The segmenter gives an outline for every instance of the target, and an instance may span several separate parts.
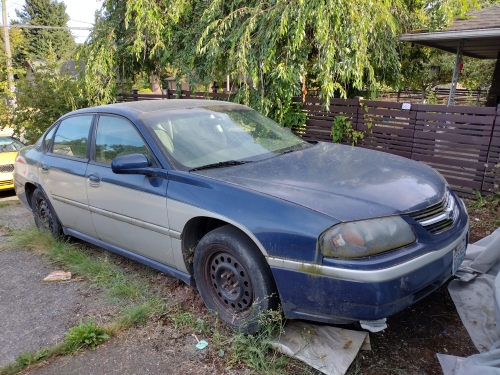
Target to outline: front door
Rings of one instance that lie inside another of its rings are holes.
[[[145,155],[151,160],[150,152],[144,141],[133,124],[123,117],[108,115],[99,115],[95,139],[94,155],[89,163],[86,176],[87,180],[87,192],[91,214],[98,235],[101,240],[159,262],[169,265],[174,265],[168,226],[166,203],[167,180],[131,174],[120,175],[112,172],[111,167],[111,162],[115,157],[135,153],[141,153]]]
[[[40,167],[41,184],[50,199],[58,217],[64,227],[70,228],[94,237],[97,237],[92,221],[88,205],[85,175],[88,162],[88,147],[90,131],[94,115],[85,115],[73,116],[63,120],[58,126],[51,146],[43,157]]]

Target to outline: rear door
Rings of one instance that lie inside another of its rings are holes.
[[[152,178],[141,175],[129,174],[121,175],[113,173],[111,169],[111,162],[115,157],[135,153],[143,153],[150,161],[153,159],[150,151],[134,124],[124,117],[109,115],[100,115],[98,119],[92,157],[87,170],[87,193],[93,221],[99,238],[108,243],[141,255],[153,260],[169,265],[174,265],[168,226],[168,222],[166,202],[167,179]]]
[[[86,171],[89,158],[89,140],[94,116],[93,114],[73,116],[62,120],[57,128],[52,142],[49,146],[47,153],[43,156],[38,175],[40,176],[42,186],[48,195],[63,226],[70,228],[91,236],[96,237],[97,235],[91,219],[86,191]]]

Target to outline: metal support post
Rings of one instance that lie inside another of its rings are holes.
[[[12,66],[11,59],[12,59],[11,52],[8,26],[7,19],[7,14],[6,1],[2,0],[2,13],[3,27],[4,39],[5,51],[7,59],[6,58],[7,72],[7,78],[10,92],[14,95],[15,93],[14,78],[12,70]],[[14,108],[16,105],[15,95],[10,101],[11,104]]]
[[[460,65],[462,61],[462,56],[465,39],[462,39],[459,44],[457,51],[456,59],[453,74],[448,101],[448,106],[453,105],[454,103],[456,89],[458,81],[458,77],[460,68]]]

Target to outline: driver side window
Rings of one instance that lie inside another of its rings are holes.
[[[95,160],[101,163],[111,164],[112,160],[117,157],[129,154],[139,153],[145,155],[150,160],[148,149],[139,133],[129,121],[115,116],[100,116],[97,129],[96,137]]]

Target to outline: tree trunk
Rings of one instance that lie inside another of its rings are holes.
[[[495,107],[499,104],[500,98],[500,51],[498,54],[496,63],[493,75],[492,80],[487,99],[486,106],[491,107]]]

